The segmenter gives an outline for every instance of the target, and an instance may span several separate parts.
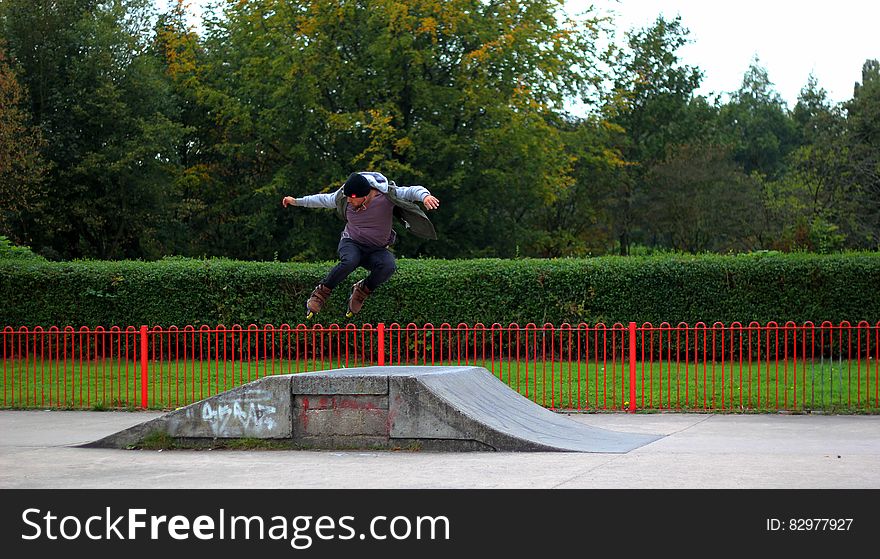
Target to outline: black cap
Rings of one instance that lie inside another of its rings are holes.
[[[364,197],[368,195],[371,189],[370,183],[366,177],[358,173],[352,173],[345,182],[343,188],[344,195],[347,197]]]

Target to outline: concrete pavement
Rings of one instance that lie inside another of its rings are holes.
[[[576,488],[673,488],[677,489],[728,488],[880,489],[880,416],[786,415],[646,414],[570,414],[571,418],[586,425],[625,432],[664,435],[660,439],[626,453],[614,454],[521,452],[335,451],[244,450],[120,450],[76,447],[162,415],[158,412],[27,411],[0,410],[0,488],[253,488],[328,489],[505,488],[553,489]]]

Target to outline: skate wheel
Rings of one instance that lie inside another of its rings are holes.
[[[350,311],[346,313],[345,317],[348,318],[352,318],[354,315],[355,314]]]
[[[308,312],[306,316],[306,320],[311,320],[313,317],[314,319],[314,313],[310,312]]]

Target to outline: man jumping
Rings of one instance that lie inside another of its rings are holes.
[[[399,187],[377,171],[352,173],[336,192],[299,197],[285,196],[282,200],[283,207],[296,206],[311,208],[335,208],[338,216],[346,222],[337,250],[340,261],[315,288],[306,303],[307,320],[313,318],[323,307],[335,287],[342,282],[359,266],[368,270],[370,275],[354,284],[349,297],[347,318],[360,311],[366,298],[391,277],[396,269],[396,259],[389,249],[396,239],[396,233],[392,227],[392,217],[397,217],[414,235],[429,239],[437,239],[434,226],[417,203],[421,202],[428,211],[438,209],[440,201],[423,186]]]

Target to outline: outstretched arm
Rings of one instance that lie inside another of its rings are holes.
[[[317,194],[296,198],[292,196],[285,196],[282,200],[282,207],[297,206],[312,208],[335,208],[335,204],[336,192],[331,193]]]
[[[439,199],[432,195],[425,187],[419,185],[413,186],[397,187],[397,191],[398,195],[405,199],[415,202],[422,202],[427,210],[432,210],[437,209],[440,203]]]

